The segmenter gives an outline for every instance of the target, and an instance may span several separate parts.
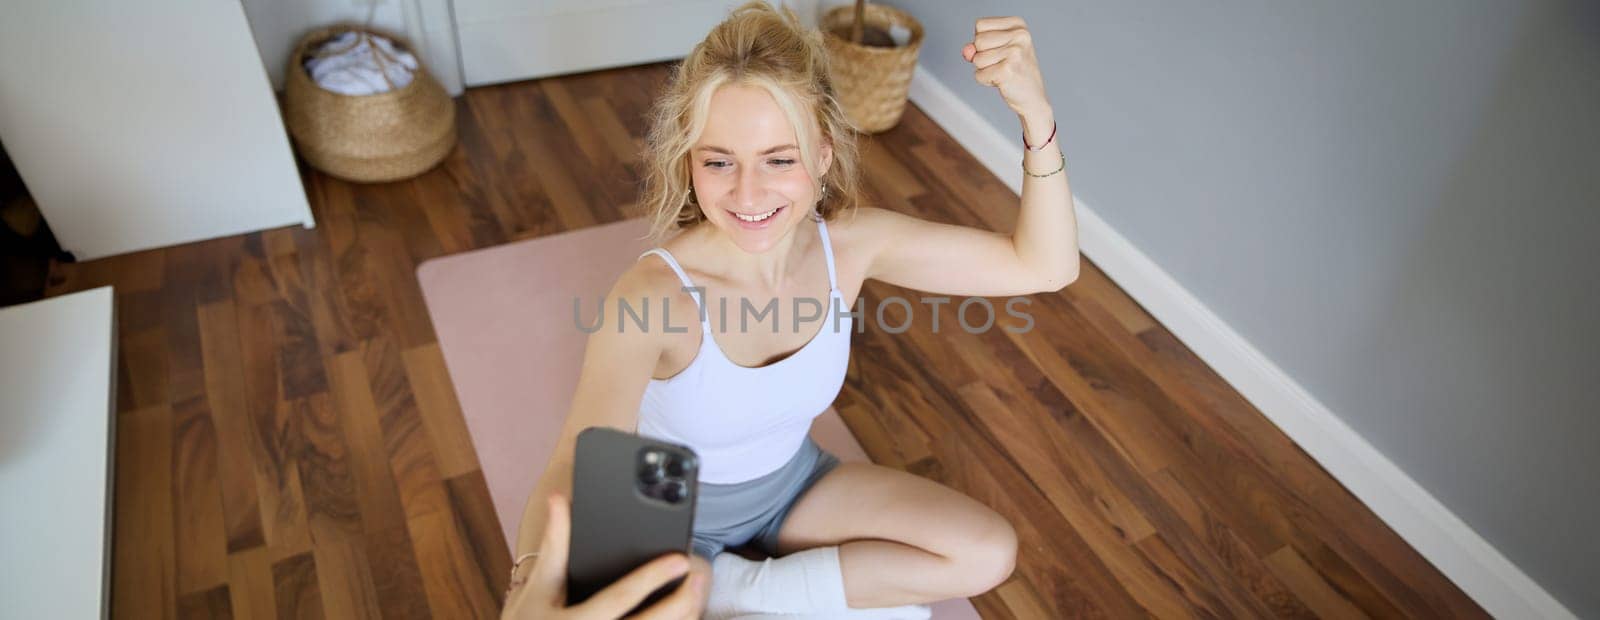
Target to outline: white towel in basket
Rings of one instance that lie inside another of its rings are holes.
[[[387,37],[355,31],[346,31],[324,43],[305,60],[306,69],[314,81],[325,90],[347,95],[370,95],[404,87],[410,83],[418,66],[415,56],[409,52],[398,48]]]

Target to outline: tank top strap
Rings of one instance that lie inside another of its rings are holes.
[[[835,262],[830,239],[824,218],[817,217],[818,229],[824,252],[830,284],[830,288],[833,290],[838,290]]]
[[[695,287],[691,280],[668,250],[659,247],[644,251],[636,260],[641,259],[646,255],[653,254],[660,256],[677,275],[684,287],[688,288],[691,295],[696,301],[698,314],[703,331],[707,334],[711,333],[708,315],[703,297],[704,291]]]

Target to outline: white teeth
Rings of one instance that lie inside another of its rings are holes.
[[[751,216],[747,216],[743,214],[734,213],[736,216],[743,221],[750,222],[760,222],[772,216],[780,208],[776,208],[761,215]]]

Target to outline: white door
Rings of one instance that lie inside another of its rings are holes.
[[[681,58],[740,2],[736,0],[454,0],[454,13],[465,84],[471,86],[542,77]]]
[[[8,0],[0,18],[0,138],[60,244],[81,260],[292,224],[312,225],[312,217],[273,93],[239,1],[218,0],[166,0],[159,2],[129,2],[125,0]]]

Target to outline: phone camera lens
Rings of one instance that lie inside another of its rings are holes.
[[[681,482],[669,482],[661,486],[661,495],[664,500],[670,503],[676,503],[683,499],[686,492],[685,485]]]
[[[680,478],[684,476],[685,470],[685,465],[682,459],[677,459],[675,458],[668,461],[666,465],[666,474],[674,478]]]
[[[647,465],[641,468],[639,476],[642,481],[647,484],[654,484],[663,480],[665,475],[663,468],[659,463],[651,465]]]

